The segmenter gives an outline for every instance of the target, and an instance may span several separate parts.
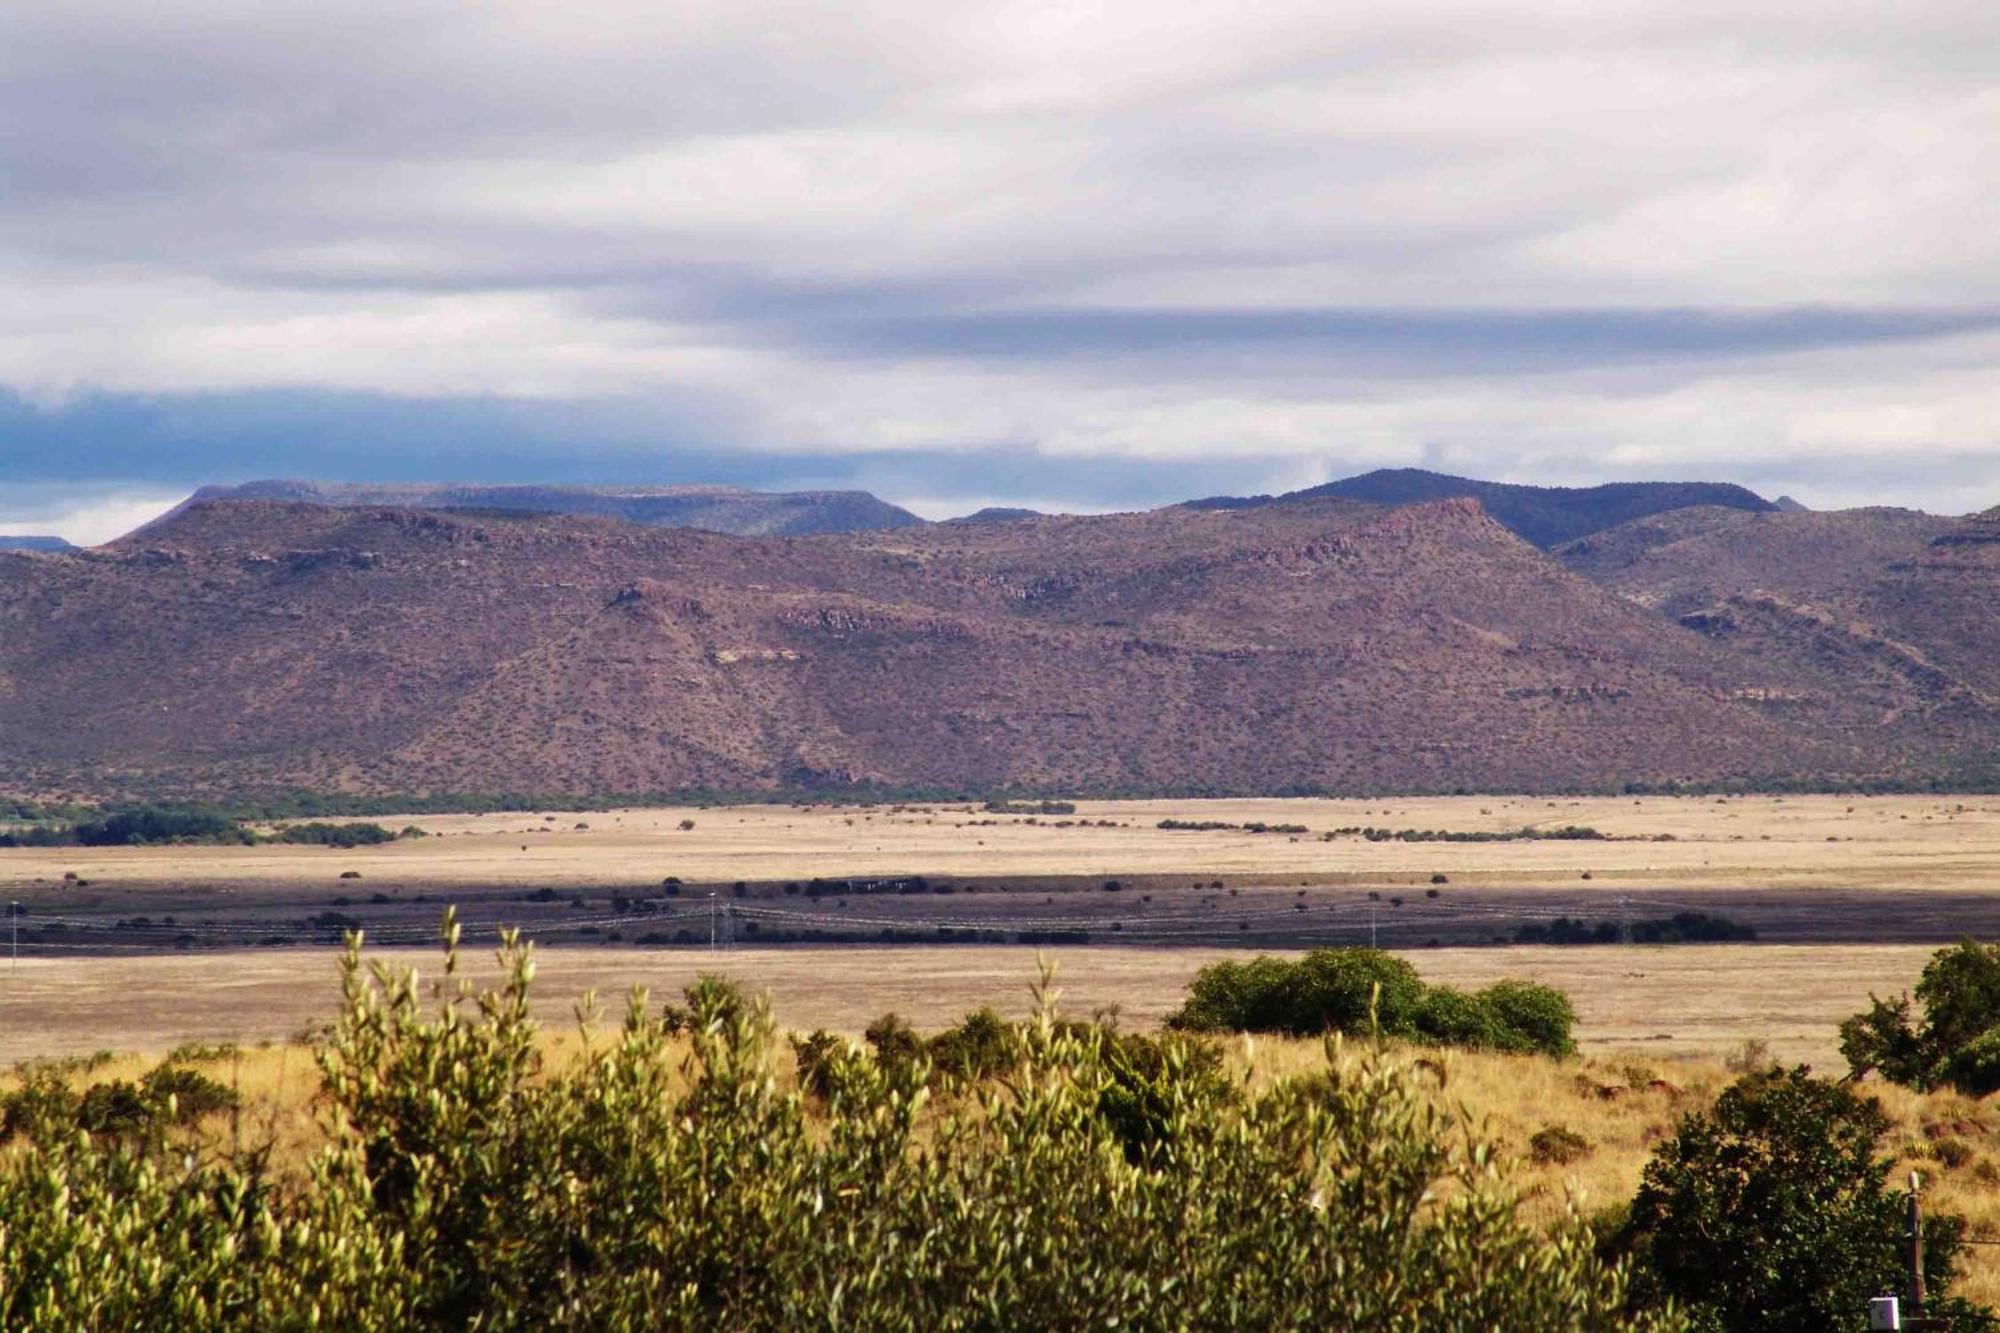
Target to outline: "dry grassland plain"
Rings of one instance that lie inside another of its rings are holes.
[[[1587,870],[1593,889],[1844,888],[2000,890],[2000,797],[1788,797],[1700,798],[1442,798],[1078,802],[1074,817],[991,815],[962,805],[672,808],[561,814],[498,814],[383,818],[392,828],[412,823],[434,836],[352,851],[297,846],[14,849],[0,852],[0,889],[18,889],[76,874],[96,881],[228,885],[326,884],[338,870],[432,885],[592,885],[656,883],[670,873],[690,881],[750,881],[915,874],[970,877],[1195,874],[1238,880],[1277,878],[1332,884],[1416,884],[1442,872],[1459,884],[1518,887],[1577,886]],[[1592,827],[1613,840],[1413,843],[1318,835],[1347,827],[1493,832]],[[1160,820],[1304,825],[1307,835],[1159,829]]]
[[[1506,976],[1543,981],[1566,990],[1578,1012],[1580,1044],[1591,1053],[1720,1059],[1749,1039],[1766,1042],[1775,1056],[1839,1073],[1835,1026],[1866,1004],[1869,994],[1907,989],[1931,952],[1926,946],[1676,946],[1425,949],[1406,954],[1428,981],[1475,987]],[[340,999],[334,951],[292,949],[94,958],[27,958],[0,974],[0,1063],[102,1050],[160,1052],[186,1041],[283,1041],[309,1031],[333,1015]],[[979,1005],[1025,1016],[1037,953],[1026,948],[837,946],[725,951],[566,948],[538,953],[538,989],[543,1021],[565,1025],[580,994],[594,988],[607,1011],[620,1012],[630,987],[643,985],[656,999],[673,998],[701,972],[720,972],[771,996],[777,1021],[796,1030],[822,1027],[854,1033],[891,1009],[923,1028],[940,1028]],[[1244,954],[1213,949],[1068,947],[1053,950],[1064,1010],[1081,1016],[1113,1011],[1128,1025],[1155,1026],[1181,1002],[1187,982],[1204,963]],[[435,972],[435,950],[371,950],[376,959]],[[489,981],[496,975],[490,954],[470,951],[468,975]]]
[[[992,815],[971,806],[744,807],[411,817],[433,836],[347,851],[295,846],[0,850],[0,889],[39,903],[60,897],[66,872],[146,898],[152,885],[225,898],[245,887],[324,896],[348,869],[380,882],[458,886],[657,884],[663,874],[713,881],[905,874],[976,876],[1176,876],[1394,887],[1446,873],[1453,887],[1560,886],[1584,900],[1653,888],[1685,899],[1707,889],[1758,887],[1810,904],[1820,890],[1986,894],[2000,889],[2000,798],[1787,797],[1079,802],[1074,816]],[[1408,955],[1430,980],[1477,986],[1505,974],[1548,982],[1573,995],[1585,1048],[1715,1057],[1746,1039],[1766,1040],[1777,1055],[1836,1069],[1834,1026],[1876,994],[1906,990],[1930,953],[1928,945],[1817,945],[1414,949]],[[330,950],[270,949],[26,957],[0,977],[0,1061],[108,1049],[165,1050],[186,1040],[284,1039],[325,1019],[338,999]],[[933,948],[844,946],[730,950],[565,947],[542,953],[543,997],[559,1013],[590,986],[613,1002],[634,983],[671,995],[701,970],[721,970],[772,994],[781,1023],[855,1030],[888,1009],[935,1027],[982,1003],[1020,1013],[1035,966],[1033,949],[966,945]],[[1153,1024],[1173,1008],[1199,965],[1241,952],[1212,947],[1093,947],[1056,948],[1073,1012],[1118,1007],[1130,1022]],[[1317,835],[1349,827],[1500,832],[1586,825],[1618,841],[1380,842]],[[1305,825],[1305,835],[1159,829],[1160,820]]]

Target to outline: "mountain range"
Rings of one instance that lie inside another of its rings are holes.
[[[286,788],[418,793],[618,793],[883,787],[974,791],[1239,793],[1618,789],[1632,784],[1990,783],[2000,731],[2000,510],[1957,520],[1892,510],[1781,511],[1733,487],[1659,487],[1429,498],[1384,505],[1324,492],[1093,517],[1005,515],[1005,521],[891,526],[802,537],[740,536],[510,505],[442,508],[209,496],[111,545],[66,555],[0,554],[0,790],[155,794]],[[1596,516],[1624,520],[1553,542]]]

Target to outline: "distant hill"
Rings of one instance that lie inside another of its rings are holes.
[[[1207,792],[1545,790],[1905,768],[1907,756],[1795,719],[1763,702],[1761,667],[1554,563],[1463,499],[1388,510],[1330,497],[1235,511],[1186,510],[831,535],[811,542],[732,537],[570,516],[336,508],[281,502],[197,502],[143,534],[66,559],[0,557],[0,784],[186,792],[250,786],[378,791],[578,792],[831,787],[860,782],[976,790]]]
[[[986,507],[972,513],[944,520],[951,524],[980,524],[1010,522],[1041,517],[1041,512],[1032,509],[1009,507]]]
[[[398,507],[267,499],[200,497],[127,539],[64,555],[0,552],[0,788],[163,794],[259,788],[482,794],[841,789],[857,784],[961,792],[1240,793],[1618,789],[1628,784],[2000,783],[2000,509],[1960,519],[1900,510],[1780,511],[1738,488],[1686,485],[1555,491],[1489,486],[1479,495],[1378,505],[1319,491],[1102,516],[1028,516],[826,533],[807,542],[643,524],[705,503],[785,529],[795,497],[683,489],[642,493],[561,488],[375,488]],[[1496,507],[1542,535],[1636,507],[1646,511],[1541,550],[1498,521]],[[1459,482],[1426,474],[1376,474],[1351,484],[1379,495]],[[536,512],[533,501],[602,502],[604,516]]]
[[[296,501],[338,507],[513,510],[608,517],[659,527],[685,527],[739,535],[790,536],[922,526],[922,518],[860,490],[766,493],[719,486],[595,486],[394,484],[350,485],[291,480],[263,480],[232,486],[203,487],[190,501]]]
[[[1753,512],[1770,512],[1774,504],[1735,484],[1661,482],[1611,483],[1585,488],[1540,487],[1483,481],[1414,469],[1386,469],[1278,496],[1216,497],[1189,503],[1197,509],[1238,509],[1333,497],[1391,506],[1462,497],[1476,498],[1496,521],[1525,540],[1544,549],[1648,515],[1692,507],[1721,507]]]
[[[1989,770],[2000,706],[2000,513],[1955,520],[1899,508],[1753,514],[1700,508],[1653,516],[1557,548],[1554,555],[1573,570],[1657,613],[1670,625],[1700,634],[1745,663],[1754,663],[1771,708],[1789,712],[1800,725],[1849,736],[1857,748],[1880,746],[1905,752],[1985,752]]]
[[[73,551],[77,548],[61,537],[32,535],[0,535],[0,550],[59,552]]]

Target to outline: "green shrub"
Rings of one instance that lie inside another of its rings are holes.
[[[899,1085],[914,1081],[926,1061],[926,1045],[924,1039],[894,1011],[885,1014],[864,1030],[864,1038],[873,1051],[875,1059],[886,1076]]]
[[[1294,962],[1263,956],[1246,963],[1224,962],[1202,968],[1190,983],[1186,1002],[1168,1021],[1171,1027],[1192,1031],[1244,1031],[1310,1035],[1329,1031],[1366,1032],[1438,1043],[1563,1055],[1573,1052],[1574,1013],[1562,992],[1524,982],[1503,981],[1471,996],[1447,988],[1426,986],[1409,963],[1381,950],[1346,948],[1313,950]]]
[[[1724,1091],[1710,1111],[1687,1115],[1648,1166],[1624,1227],[1609,1247],[1640,1259],[1637,1293],[1640,1302],[1677,1299],[1715,1327],[1739,1333],[1808,1333],[1859,1327],[1870,1296],[1902,1288],[1904,1277],[1904,1202],[1884,1187],[1890,1159],[1877,1153],[1889,1122],[1876,1102],[1801,1068],[1749,1074]],[[1932,1314],[1954,1318],[1959,1329],[1991,1328],[1983,1311],[1943,1295],[1958,1269],[1964,1220],[1932,1213],[1926,1217],[1925,1259]]]
[[[1594,1147],[1586,1137],[1564,1126],[1552,1125],[1543,1128],[1530,1137],[1530,1150],[1533,1160],[1540,1164],[1567,1165],[1586,1157]]]
[[[1490,1048],[1502,1045],[1502,1033],[1493,1008],[1480,997],[1470,995],[1447,986],[1430,986],[1415,1009],[1414,1022],[1417,1033],[1425,1040],[1439,1044],[1479,1048]]]
[[[1479,992],[1479,997],[1492,1011],[1501,1033],[1500,1046],[1504,1049],[1531,1051],[1558,1056],[1574,1054],[1573,1028],[1576,1019],[1573,1008],[1565,993],[1554,988],[1518,980],[1501,980]]]
[[[162,1127],[189,1125],[210,1114],[238,1104],[233,1090],[195,1070],[187,1068],[170,1058],[135,1082],[120,1079],[91,1084],[79,1091],[72,1088],[61,1065],[29,1070],[20,1086],[0,1099],[0,1143],[21,1136],[46,1144],[79,1131],[99,1136],[125,1136]]]
[[[154,1133],[109,1140],[73,1135],[0,1153],[0,1326],[15,1328],[667,1329],[1356,1328],[1453,1333],[1498,1329],[1683,1329],[1671,1312],[1626,1317],[1623,1272],[1598,1258],[1579,1219],[1534,1227],[1492,1177],[1491,1157],[1379,1047],[1351,1054],[1330,1042],[1322,1071],[1242,1096],[1191,1074],[1205,1058],[1184,1037],[1138,1046],[1101,1029],[1067,1029],[1045,1008],[1025,1030],[1017,1073],[986,1084],[979,1102],[932,1105],[922,1062],[902,1087],[861,1055],[824,1109],[770,1076],[774,1032],[763,1004],[735,1004],[720,987],[690,988],[682,1039],[636,995],[620,1029],[590,1037],[579,1060],[545,1070],[528,1008],[530,957],[510,939],[499,989],[475,993],[449,950],[435,1009],[409,973],[369,970],[354,947],[345,962],[343,1011],[319,1053],[330,1142],[299,1185],[273,1182],[256,1152],[179,1152]],[[1104,1094],[1131,1087],[1146,1113],[1134,1135]]]
[[[956,1026],[930,1039],[926,1047],[932,1066],[942,1074],[961,1080],[974,1081],[991,1077],[1012,1068],[1024,1055],[1024,1047],[1019,1031],[990,1008],[982,1008],[969,1014]]]
[[[796,1075],[800,1088],[808,1095],[819,1101],[829,1100],[841,1085],[839,1076],[841,1061],[850,1054],[851,1048],[846,1039],[819,1028],[804,1038],[794,1035],[789,1038],[794,1054]]]
[[[290,844],[316,845],[350,849],[362,846],[377,845],[396,840],[400,835],[379,824],[366,822],[334,823],[317,821],[286,826],[275,834],[275,841]]]

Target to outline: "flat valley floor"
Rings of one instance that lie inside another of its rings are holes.
[[[1510,975],[1558,984],[1574,997],[1586,1048],[1712,1057],[1754,1038],[1782,1057],[1837,1070],[1834,1025],[1877,995],[1907,989],[1933,947],[1967,933],[2000,936],[2000,797],[1754,797],[1578,799],[1465,797],[1435,799],[1080,802],[1074,814],[997,814],[970,805],[770,806],[408,817],[431,836],[353,851],[291,846],[0,850],[0,892],[20,904],[21,958],[0,976],[0,1060],[100,1050],[164,1050],[185,1041],[288,1039],[327,1019],[338,1000],[334,941],[359,925],[387,956],[435,971],[435,953],[422,949],[446,903],[458,905],[483,960],[500,925],[519,924],[538,944],[544,1014],[558,1024],[591,987],[613,1017],[633,984],[669,998],[700,971],[721,971],[771,995],[781,1023],[853,1031],[892,1008],[922,1026],[940,1026],[981,1003],[1025,1013],[1038,951],[1058,962],[1064,1009],[1083,1016],[1115,1007],[1126,1023],[1157,1023],[1204,962],[1324,943],[1377,943],[1404,951],[1428,979],[1472,986]],[[1560,916],[1626,925],[1689,910],[1718,912],[1758,927],[1756,944],[1499,946],[1523,926]],[[1370,842],[1355,829],[1505,833],[1589,827],[1603,838]],[[1304,832],[1247,832],[1250,823],[1303,826]],[[1166,829],[1161,820],[1237,827]]]
[[[1460,948],[1412,951],[1408,956],[1427,980],[1476,987],[1506,976],[1542,981],[1567,990],[1579,1014],[1579,1042],[1590,1055],[1629,1051],[1661,1059],[1726,1057],[1748,1040],[1764,1041],[1774,1057],[1842,1073],[1835,1042],[1837,1022],[1866,1004],[1869,993],[1896,993],[1911,984],[1930,951],[1924,946],[1683,946]],[[0,974],[0,1063],[105,1050],[160,1053],[186,1042],[285,1042],[308,1034],[339,1006],[338,954],[329,949],[102,957],[26,958]],[[1038,951],[1027,948],[834,946],[734,950],[561,949],[538,952],[536,988],[540,1018],[552,1028],[572,1025],[577,999],[594,988],[606,1023],[616,1023],[632,986],[643,986],[656,1002],[673,998],[701,972],[718,972],[770,995],[778,1022],[799,1031],[821,1026],[854,1034],[892,1009],[923,1029],[941,1028],[981,1004],[1024,1017],[1038,972]],[[1123,1024],[1154,1026],[1180,1003],[1186,983],[1199,966],[1241,951],[1072,946],[1039,951],[1055,963],[1059,1010],[1082,1017],[1115,1012]],[[420,978],[439,975],[436,950],[374,950],[380,961],[417,968]],[[489,983],[499,976],[489,951],[479,950],[467,975]]]

